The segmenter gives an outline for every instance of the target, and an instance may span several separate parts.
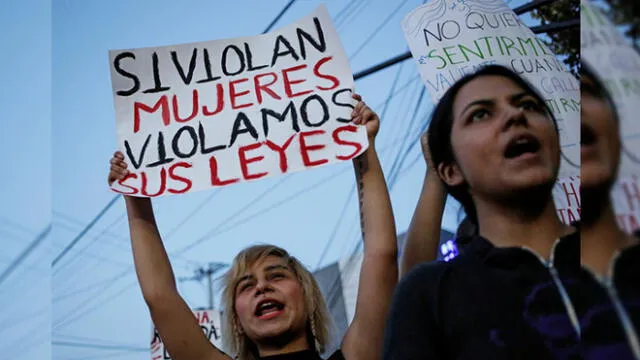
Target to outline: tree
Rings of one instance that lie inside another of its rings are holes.
[[[638,42],[640,39],[640,1],[636,0],[606,0],[599,3],[605,3],[605,6],[601,6],[614,24],[626,27],[624,34],[629,37],[633,44],[637,46]]]
[[[548,34],[551,41],[547,43],[556,55],[564,57],[564,61],[575,74],[580,61],[580,31],[579,27],[574,27],[562,31]],[[541,21],[541,24],[548,24],[571,20],[580,18],[580,7],[579,0],[558,0],[546,5],[542,6],[532,12],[532,17]],[[638,0],[628,0],[632,2]]]

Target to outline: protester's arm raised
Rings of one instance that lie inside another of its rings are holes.
[[[149,309],[154,323],[168,351],[174,360],[230,360],[230,358],[217,349],[208,341],[197,322],[191,310],[178,292],[173,271],[157,227],[150,198],[125,197],[135,268],[144,299]],[[123,179],[127,174],[127,166],[121,153],[117,151],[111,161],[111,169],[108,180],[110,185],[115,181]]]
[[[366,152],[354,160],[360,204],[361,221],[364,243],[364,252],[354,319],[347,332],[342,344],[342,349],[346,360],[367,359],[379,359],[381,355],[383,335],[386,317],[398,276],[396,229],[389,194],[380,163],[375,148],[375,137],[379,128],[379,118],[361,99],[357,94],[353,97],[359,101],[354,110],[353,119],[355,123],[364,124],[367,128],[370,145]]]
[[[436,171],[434,171],[429,151],[426,132],[421,139],[421,143],[423,152],[427,166],[427,170],[421,193],[407,233],[406,241],[402,253],[400,268],[400,275],[403,276],[418,264],[436,259],[440,237],[442,217],[444,210],[446,198],[446,190]]]

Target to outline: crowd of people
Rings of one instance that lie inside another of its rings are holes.
[[[207,340],[176,287],[175,278],[154,217],[150,198],[125,196],[135,267],[142,292],[156,328],[174,360],[312,360],[327,356],[332,360],[382,359],[389,360],[445,359],[640,359],[640,239],[618,228],[609,194],[617,176],[621,142],[615,104],[602,84],[586,64],[580,65],[581,100],[581,221],[565,225],[558,216],[552,194],[560,169],[561,149],[556,119],[537,90],[518,74],[501,65],[490,65],[468,75],[450,87],[433,110],[427,133],[421,138],[427,171],[400,260],[391,201],[375,146],[380,119],[357,94],[351,121],[366,127],[371,147],[353,162],[360,203],[364,249],[354,318],[333,354],[327,354],[331,317],[319,288],[310,271],[284,249],[270,245],[254,245],[239,252],[224,278],[222,331],[225,349],[217,349]],[[447,194],[461,203],[466,215],[456,234],[461,255],[448,262],[436,261],[443,212]],[[116,152],[111,160],[109,183],[122,179],[129,173],[122,153]]]

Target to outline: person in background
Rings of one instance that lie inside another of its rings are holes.
[[[311,274],[297,259],[279,247],[268,245],[257,245],[243,250],[235,258],[226,276],[223,293],[225,320],[222,330],[225,349],[235,360],[321,360],[320,355],[328,344],[330,316],[318,286]],[[366,125],[370,145],[366,152],[354,160],[360,200],[364,250],[364,258],[361,269],[355,316],[342,340],[339,350],[330,356],[331,360],[366,360],[380,358],[385,319],[398,276],[396,231],[388,191],[375,148],[375,137],[379,128],[379,117],[355,94],[357,103],[352,114],[353,123]],[[155,220],[150,199],[125,196],[135,267],[142,293],[154,323],[169,353],[174,360],[223,360],[232,358],[214,347],[204,335],[186,303],[177,290],[174,275]],[[117,151],[111,160],[111,169],[108,179],[109,184],[124,178],[128,173],[123,154]]]
[[[582,292],[571,294],[577,307],[582,329],[582,338],[586,359],[640,359],[640,343],[638,339],[640,320],[640,242],[637,237],[625,233],[617,224],[610,193],[617,178],[621,149],[619,121],[614,103],[602,83],[586,64],[581,65],[581,195],[582,200],[581,223],[581,262],[583,269],[580,281],[584,286]]]
[[[459,256],[448,262],[434,262],[420,265],[403,277],[396,289],[385,332],[383,360],[452,359],[580,359],[579,336],[580,330],[575,310],[566,292],[580,268],[579,230],[563,224],[558,217],[552,195],[560,164],[560,143],[555,119],[542,98],[531,85],[511,70],[498,65],[490,65],[462,78],[446,92],[434,110],[428,132],[428,142],[433,166],[448,193],[461,203],[471,222],[477,225],[477,235],[473,236]]]

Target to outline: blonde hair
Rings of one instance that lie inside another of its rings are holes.
[[[225,350],[231,354],[235,354],[235,359],[244,360],[258,360],[257,348],[244,332],[238,329],[239,324],[235,310],[235,302],[236,286],[240,278],[245,275],[245,272],[255,264],[269,256],[274,256],[285,259],[287,264],[296,276],[302,287],[306,310],[308,312],[307,337],[310,343],[319,353],[323,353],[329,341],[329,329],[331,325],[331,318],[318,284],[311,273],[295,258],[282,248],[272,245],[256,245],[244,249],[235,257],[231,266],[222,278],[223,291],[222,295],[223,311],[222,337]]]

